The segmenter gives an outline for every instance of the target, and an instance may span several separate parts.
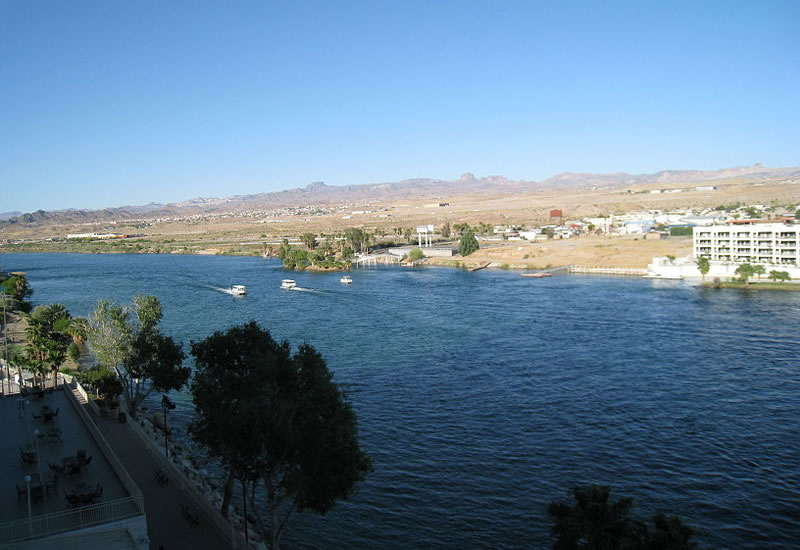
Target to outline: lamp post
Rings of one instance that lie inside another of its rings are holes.
[[[37,469],[39,476],[40,483],[42,480],[42,474],[40,456],[39,436],[40,432],[39,429],[35,429],[33,432],[36,448]]]
[[[27,505],[28,515],[28,531],[29,537],[32,536],[32,521],[31,498],[31,476],[27,474],[24,478],[26,485]]]
[[[165,454],[168,458],[169,455],[168,450],[168,433],[167,418],[167,414],[169,410],[175,409],[176,405],[169,398],[166,394],[163,394],[161,403],[164,413],[164,425],[165,447]]]
[[[6,375],[8,386],[8,393],[11,394],[12,390],[10,377],[10,373],[8,361],[8,346],[7,323],[7,299],[4,295],[3,300],[3,323],[4,345],[4,360],[6,368]]]

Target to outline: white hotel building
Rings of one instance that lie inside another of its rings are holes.
[[[780,271],[787,271],[792,279],[800,279],[800,224],[770,223],[756,223],[749,225],[732,224],[695,227],[693,233],[693,256],[672,261],[666,257],[654,258],[648,269],[648,276],[659,278],[672,278],[697,277],[701,276],[695,262],[697,258],[705,256],[712,260],[708,276],[713,277],[736,277],[735,271],[740,264],[763,265],[768,273],[773,270]]]
[[[718,225],[694,228],[694,245],[693,249],[695,258],[706,256],[713,262],[762,264],[766,266],[800,266],[800,225],[791,225],[779,223],[770,223],[766,224],[740,225]]]

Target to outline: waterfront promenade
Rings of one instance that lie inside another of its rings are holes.
[[[186,548],[215,550],[228,548],[232,546],[227,538],[220,533],[213,523],[198,513],[199,520],[196,525],[191,524],[183,514],[183,507],[194,508],[191,499],[174,479],[166,485],[157,480],[155,473],[159,466],[141,441],[128,424],[121,424],[115,420],[92,415],[99,429],[143,493],[148,526],[151,550],[169,550]]]

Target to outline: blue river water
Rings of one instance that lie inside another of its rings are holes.
[[[318,348],[349,395],[358,415],[361,442],[376,467],[356,495],[326,516],[296,515],[284,539],[285,547],[305,549],[388,548],[548,548],[551,543],[546,507],[552,500],[566,500],[571,486],[584,483],[609,484],[616,495],[635,498],[635,515],[645,520],[657,510],[678,514],[698,531],[697,541],[720,549],[797,548],[800,533],[800,293],[713,291],[682,282],[569,276],[525,280],[513,271],[377,268],[352,272],[353,286],[341,286],[338,274],[286,273],[277,261],[250,258],[161,255],[79,255],[0,254],[3,269],[26,271],[34,291],[33,303],[63,303],[73,315],[87,315],[100,297],[127,304],[135,294],[156,294],[164,308],[163,330],[185,344],[252,319],[294,345],[306,342]],[[190,397],[182,394],[174,418],[185,425],[192,413]],[[307,292],[281,291],[278,285],[283,277],[293,277]],[[223,291],[232,284],[246,284],[248,295],[236,298]]]

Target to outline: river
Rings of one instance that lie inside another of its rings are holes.
[[[697,541],[721,549],[796,548],[800,533],[800,293],[716,291],[677,281],[571,276],[527,280],[514,271],[380,268],[353,271],[353,286],[341,286],[338,274],[297,273],[291,276],[308,292],[279,290],[280,279],[288,276],[278,262],[256,258],[154,255],[3,254],[0,259],[3,269],[25,271],[34,290],[33,303],[63,303],[73,315],[87,315],[100,297],[127,304],[138,292],[158,296],[164,308],[163,331],[185,344],[252,319],[295,346],[306,341],[318,349],[348,393],[358,415],[361,441],[376,467],[355,496],[325,517],[303,514],[294,518],[284,539],[285,547],[302,549],[547,548],[551,542],[546,507],[552,500],[565,500],[572,485],[587,483],[610,484],[615,495],[635,498],[635,515],[645,520],[657,510],[678,514],[698,531]],[[183,426],[191,416],[191,400],[181,393],[173,419]],[[238,298],[224,292],[232,284],[246,284],[249,294]]]

